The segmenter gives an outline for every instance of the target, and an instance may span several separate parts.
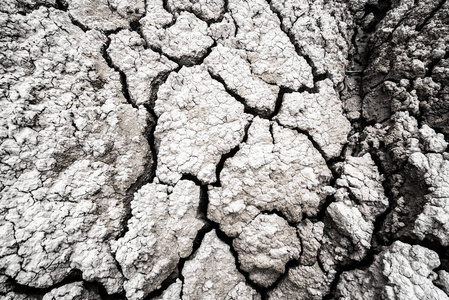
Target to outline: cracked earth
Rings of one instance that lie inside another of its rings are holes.
[[[9,300],[94,299],[167,300],[224,299],[389,299],[394,300],[449,299],[449,0],[242,0],[1,0],[0,9],[0,298]]]

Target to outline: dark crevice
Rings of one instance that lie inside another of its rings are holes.
[[[168,0],[162,0],[162,4],[164,5],[162,5],[165,11],[170,12],[168,13],[173,14],[171,10],[169,9]]]
[[[276,100],[275,107],[273,111],[268,117],[269,120],[273,120],[274,117],[278,115],[282,106],[284,95],[288,93],[293,93],[294,91],[288,88],[282,87],[281,87],[278,93],[277,99]]]
[[[126,75],[123,71],[119,70],[121,69],[115,65],[112,60],[107,51],[110,45],[111,41],[112,40],[108,37],[107,41],[103,47],[102,48],[102,55],[109,67],[115,70],[120,76],[120,80],[122,87],[122,93],[128,103],[134,108],[138,109],[138,107],[135,102],[131,99],[128,87]]]
[[[144,297],[143,300],[152,300],[153,298],[160,297],[169,287],[171,285],[176,282],[176,281],[179,277],[179,273],[177,269],[171,273],[160,285],[160,288],[157,289],[151,292]]]
[[[246,100],[235,92],[228,88],[228,87],[225,81],[219,74],[215,74],[208,70],[209,74],[211,78],[221,83],[223,86],[226,92],[239,102],[244,106],[244,113],[250,114],[254,116],[258,116],[262,118],[267,118],[269,112],[268,111],[264,111],[253,108],[246,104]]]
[[[363,19],[367,16],[372,13],[374,15],[374,19],[370,22],[368,26],[363,29],[368,33],[370,33],[374,32],[378,24],[383,20],[386,15],[386,13],[390,10],[392,5],[392,1],[390,0],[381,0],[376,2],[376,4],[366,3],[364,8],[365,12]]]
[[[273,13],[277,16],[280,24],[280,28],[282,32],[284,32],[289,39],[291,44],[294,46],[297,55],[305,59],[308,64],[311,68],[312,73],[313,77],[314,87],[310,88],[304,86],[297,91],[302,92],[306,91],[310,93],[318,93],[318,88],[317,83],[324,80],[328,78],[332,79],[330,74],[326,73],[318,73],[317,68],[315,64],[309,55],[305,53],[304,49],[301,48],[295,40],[295,38],[291,31],[285,28],[282,16],[281,16],[280,12],[275,9],[273,5],[271,0],[267,0],[271,11]]]
[[[161,50],[158,46],[150,45],[144,38],[145,42],[144,48],[147,48],[157,53],[162,56],[163,56],[179,65],[179,67],[185,66],[188,67],[196,66],[197,65],[201,65],[204,61],[209,55],[217,44],[216,41],[211,45],[201,57],[194,57],[186,56],[176,58],[176,57],[169,55]]]
[[[56,5],[55,8],[59,10],[61,10],[67,12],[68,8],[68,4],[66,3],[64,2],[66,1],[60,0],[55,0]]]
[[[215,187],[221,187],[220,175],[225,163],[228,158],[232,158],[240,149],[240,145],[243,143],[246,143],[248,136],[248,132],[250,125],[251,127],[252,122],[250,120],[246,126],[244,130],[244,135],[240,144],[231,149],[228,153],[222,154],[221,158],[216,168],[216,179],[215,183],[210,184]]]
[[[186,262],[187,261],[191,260],[196,253],[200,246],[206,234],[212,230],[212,228],[208,222],[198,231],[198,232],[194,240],[191,255],[186,258],[182,258],[179,263],[178,266],[178,276],[184,286],[185,279],[182,273],[182,271]],[[180,297],[182,300],[183,293],[182,288]]]
[[[371,156],[377,167],[380,175],[385,176],[385,179],[382,183],[385,195],[388,199],[388,205],[387,209],[376,218],[374,222],[374,227],[372,237],[371,245],[375,247],[378,245],[386,245],[384,239],[386,238],[380,236],[382,232],[382,229],[387,218],[390,214],[394,208],[394,196],[392,191],[392,187],[390,185],[390,177],[393,174],[387,174],[383,166],[380,158],[372,150]]]
[[[329,293],[324,296],[323,296],[322,300],[332,300],[336,299],[337,290],[337,286],[340,281],[340,277],[342,272],[337,272],[335,275],[335,276],[330,285],[330,289]]]
[[[276,215],[283,219],[287,222],[289,226],[296,228],[297,224],[297,223],[289,221],[289,218],[281,211],[275,208],[274,209],[268,210],[260,210],[260,214],[272,215]]]
[[[217,237],[222,241],[230,247],[230,251],[235,259],[235,265],[237,269],[245,278],[246,283],[262,295],[266,294],[266,289],[262,288],[253,282],[249,277],[249,273],[242,270],[241,265],[238,258],[238,254],[233,245],[233,238],[225,234],[220,228],[219,224],[213,221],[209,220],[208,221],[211,227],[211,230],[215,230]],[[203,194],[205,198],[202,207],[204,215],[207,215],[208,206],[209,202],[208,197],[208,186],[204,185],[206,186],[202,186],[202,190],[204,194]]]
[[[146,135],[151,154],[152,158],[152,163],[150,167],[148,182],[153,182],[156,176],[156,173],[158,161],[158,151],[156,146],[156,142],[155,133],[157,122],[157,118],[152,109],[146,108],[148,113],[149,113],[150,117],[151,124],[146,128],[148,129],[149,127],[149,131]]]
[[[104,286],[101,285],[96,283],[88,282],[84,281],[83,284],[84,288],[95,293],[99,295],[101,299],[106,300],[126,300],[125,292],[124,291],[120,293],[112,294],[108,294],[107,291]]]
[[[132,216],[131,202],[133,198],[133,196],[132,195],[128,195],[121,201],[123,201],[124,213],[123,217],[121,221],[121,229],[118,233],[115,238],[115,240],[117,240],[125,236],[125,235],[129,230],[128,223]],[[115,258],[114,254],[113,256],[116,261],[116,264],[119,269],[121,269],[120,265]]]
[[[206,221],[208,226],[212,226],[210,224],[211,221],[208,219],[207,214],[208,206],[209,202],[208,193],[208,186],[206,185],[200,185],[200,199],[198,207],[197,216],[198,214],[199,218]],[[212,229],[213,228],[209,229],[212,230]]]
[[[198,177],[197,177],[194,175],[186,173],[184,173],[180,179],[181,180],[187,180],[192,181],[198,186],[202,186],[204,183],[199,180]]]
[[[213,48],[217,46],[217,42],[214,40],[213,44],[209,47],[208,48],[206,52],[203,56],[199,58],[195,57],[196,58],[192,58],[186,63],[182,65],[184,65],[188,67],[198,65],[202,65],[204,61],[210,54],[213,50]],[[183,61],[181,60],[180,60],[181,62]]]
[[[138,191],[141,187],[149,182],[151,182],[154,177],[155,171],[153,165],[155,164],[154,159],[147,158],[144,166],[144,170],[134,183],[129,187],[126,193],[126,197],[122,200],[124,208],[124,214],[123,218],[121,222],[122,226],[121,225],[121,230],[115,238],[117,240],[123,237],[129,230],[128,223],[132,216],[131,202],[133,201],[134,193]],[[122,268],[121,267],[118,263],[118,268]]]
[[[175,72],[176,74],[182,67],[183,66],[179,66],[175,69],[161,74],[156,78],[155,78],[151,84],[152,85],[151,92],[149,100],[149,104],[144,104],[144,105],[147,109],[147,110],[151,111],[151,115],[153,116],[156,121],[158,119],[157,118],[154,112],[154,109],[155,103],[157,99],[157,94],[161,85],[165,83],[171,73]]]
[[[198,232],[196,236],[193,241],[191,254],[187,257],[183,258],[180,258],[176,270],[166,279],[161,283],[161,287],[155,290],[149,294],[143,299],[150,300],[156,297],[160,297],[169,287],[171,284],[175,283],[178,278],[184,286],[184,277],[182,273],[185,263],[193,258],[201,244],[203,240],[205,235],[212,230],[212,228],[207,220],[204,225]],[[182,288],[181,293],[180,298],[182,298]],[[200,200],[200,206],[202,205]]]
[[[154,111],[155,103],[157,99],[157,94],[161,85],[165,83],[169,75],[173,72],[178,72],[181,67],[179,67],[173,71],[170,71],[160,75],[152,83],[152,87],[150,97],[148,103],[143,105],[147,111],[150,117],[149,124],[146,135],[152,156],[152,163],[150,173],[151,174],[148,182],[153,182],[156,175],[157,166],[158,160],[157,161],[158,153],[158,147],[156,144],[155,132],[158,118]]]
[[[100,30],[107,36],[109,36],[113,34],[116,34],[123,30],[128,29],[128,27],[126,26],[124,27],[119,27],[115,29],[107,30]]]
[[[265,290],[250,280],[249,274],[241,269],[237,251],[233,248],[233,238],[224,233],[220,228],[219,224],[207,218],[207,214],[209,202],[208,193],[209,186],[204,184],[200,185],[201,181],[193,175],[183,175],[184,180],[185,179],[191,180],[199,185],[201,190],[198,212],[198,216],[206,222],[202,229],[198,232],[193,244],[193,249],[189,257],[181,259],[178,265],[178,276],[183,282],[182,270],[185,264],[185,262],[191,260],[195,256],[197,251],[201,245],[203,239],[206,234],[214,229],[218,238],[230,247],[230,251],[235,259],[235,265],[237,269],[245,278],[246,283],[262,295],[262,299],[267,299],[263,295],[266,295],[266,288]]]
[[[125,215],[122,221],[122,231],[117,235],[116,240],[124,236],[129,229],[128,224],[129,219],[132,217],[131,204],[134,193],[147,183],[152,181],[155,175],[157,156],[154,147],[154,133],[156,122],[152,115],[150,114],[148,125],[144,134],[147,138],[151,153],[151,157],[147,157],[143,172],[139,176],[135,182],[128,188],[126,196],[123,201],[125,209]],[[102,49],[102,55],[108,66],[120,74],[120,80],[122,88],[122,93],[128,103],[135,109],[139,109],[135,102],[131,99],[127,83],[127,79],[125,73],[115,66],[107,51],[107,50],[112,40],[108,37],[107,41]]]
[[[435,67],[442,59],[432,59],[428,65],[426,67],[426,73],[424,77],[432,77],[433,71]]]
[[[7,275],[8,279],[6,283],[11,289],[13,292],[24,295],[35,297],[38,299],[42,299],[43,296],[48,293],[55,289],[59,288],[65,285],[78,282],[82,282],[85,288],[90,291],[93,291],[100,295],[102,299],[109,300],[125,300],[126,298],[124,292],[120,293],[112,294],[108,294],[105,287],[101,283],[97,282],[90,282],[83,279],[81,271],[77,269],[73,269],[63,280],[49,287],[44,288],[40,288],[23,285],[18,283],[12,278]]]
[[[130,24],[130,30],[137,33],[141,36],[140,31],[141,33],[141,26],[140,22],[141,18],[137,19],[139,20],[131,21]],[[142,19],[144,17],[143,15]]]
[[[326,215],[326,211],[330,204],[331,204],[334,202],[336,202],[335,197],[332,195],[328,195],[322,205],[320,206],[319,211],[316,216],[315,218],[319,221],[323,222]],[[330,186],[334,186],[335,182],[335,180],[331,180],[334,181],[329,184]]]
[[[415,31],[420,32],[429,22],[437,13],[443,6],[446,2],[448,0],[443,0],[438,3],[438,4],[430,13],[424,20],[421,24],[416,25]]]
[[[49,292],[53,289],[58,288],[64,285],[76,282],[83,281],[82,277],[82,273],[80,270],[74,269],[61,281],[49,287],[44,288],[40,288],[23,285],[18,283],[12,278],[6,275],[4,275],[8,277],[7,284],[12,287],[12,291],[21,294],[31,295],[39,297],[44,295]]]
[[[70,14],[68,14],[69,17],[73,25],[77,26],[79,28],[84,32],[88,32],[86,31],[91,30],[89,28],[77,20]]]
[[[351,44],[352,48],[349,52],[348,56],[348,60],[350,68],[346,70],[346,75],[355,76],[359,76],[361,80],[362,73],[366,67],[368,59],[367,45],[369,34],[360,27],[355,27],[354,32],[351,38]]]
[[[338,162],[344,158],[337,157],[335,158],[328,158],[324,151],[322,149],[320,145],[314,140],[312,136],[307,130],[303,130],[293,126],[284,125],[282,124],[277,120],[274,121],[281,127],[290,129],[295,131],[300,134],[302,134],[306,136],[313,146],[321,155],[325,161],[329,169],[333,173],[333,177],[335,172],[333,166],[336,162]]]
[[[181,258],[178,264],[177,273],[178,271],[178,277],[181,281],[183,286],[185,281],[185,279],[182,273],[182,271],[186,262],[186,261],[190,261],[196,254],[197,251],[201,245],[202,242],[206,234],[210,232],[212,230],[212,226],[210,225],[209,221],[206,220],[206,222],[204,226],[198,231],[196,236],[193,242],[192,251],[190,255],[189,256],[185,258]],[[181,289],[181,292],[180,299],[182,299],[183,293],[183,289]]]

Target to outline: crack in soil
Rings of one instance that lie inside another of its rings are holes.
[[[57,283],[48,287],[44,288],[39,288],[26,285],[19,284],[12,278],[6,275],[3,275],[8,277],[6,284],[10,286],[12,291],[18,294],[30,296],[35,297],[38,299],[42,299],[44,295],[50,292],[54,289],[61,287],[65,285],[77,282],[82,282],[85,288],[90,291],[93,291],[100,295],[101,298],[107,300],[125,300],[126,298],[124,292],[120,293],[112,294],[108,294],[105,288],[101,283],[94,281],[95,282],[90,282],[83,279],[81,271],[77,269],[73,269],[64,279]]]

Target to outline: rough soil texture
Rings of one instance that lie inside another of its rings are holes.
[[[94,0],[2,0],[0,10],[0,298],[13,300],[90,299],[146,300],[247,299],[384,299],[393,300],[449,299],[449,0]]]

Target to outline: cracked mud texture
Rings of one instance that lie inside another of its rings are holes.
[[[0,249],[0,299],[88,299],[178,300],[196,299],[449,299],[449,2],[445,0],[314,0],[125,0],[5,0],[0,2]]]

